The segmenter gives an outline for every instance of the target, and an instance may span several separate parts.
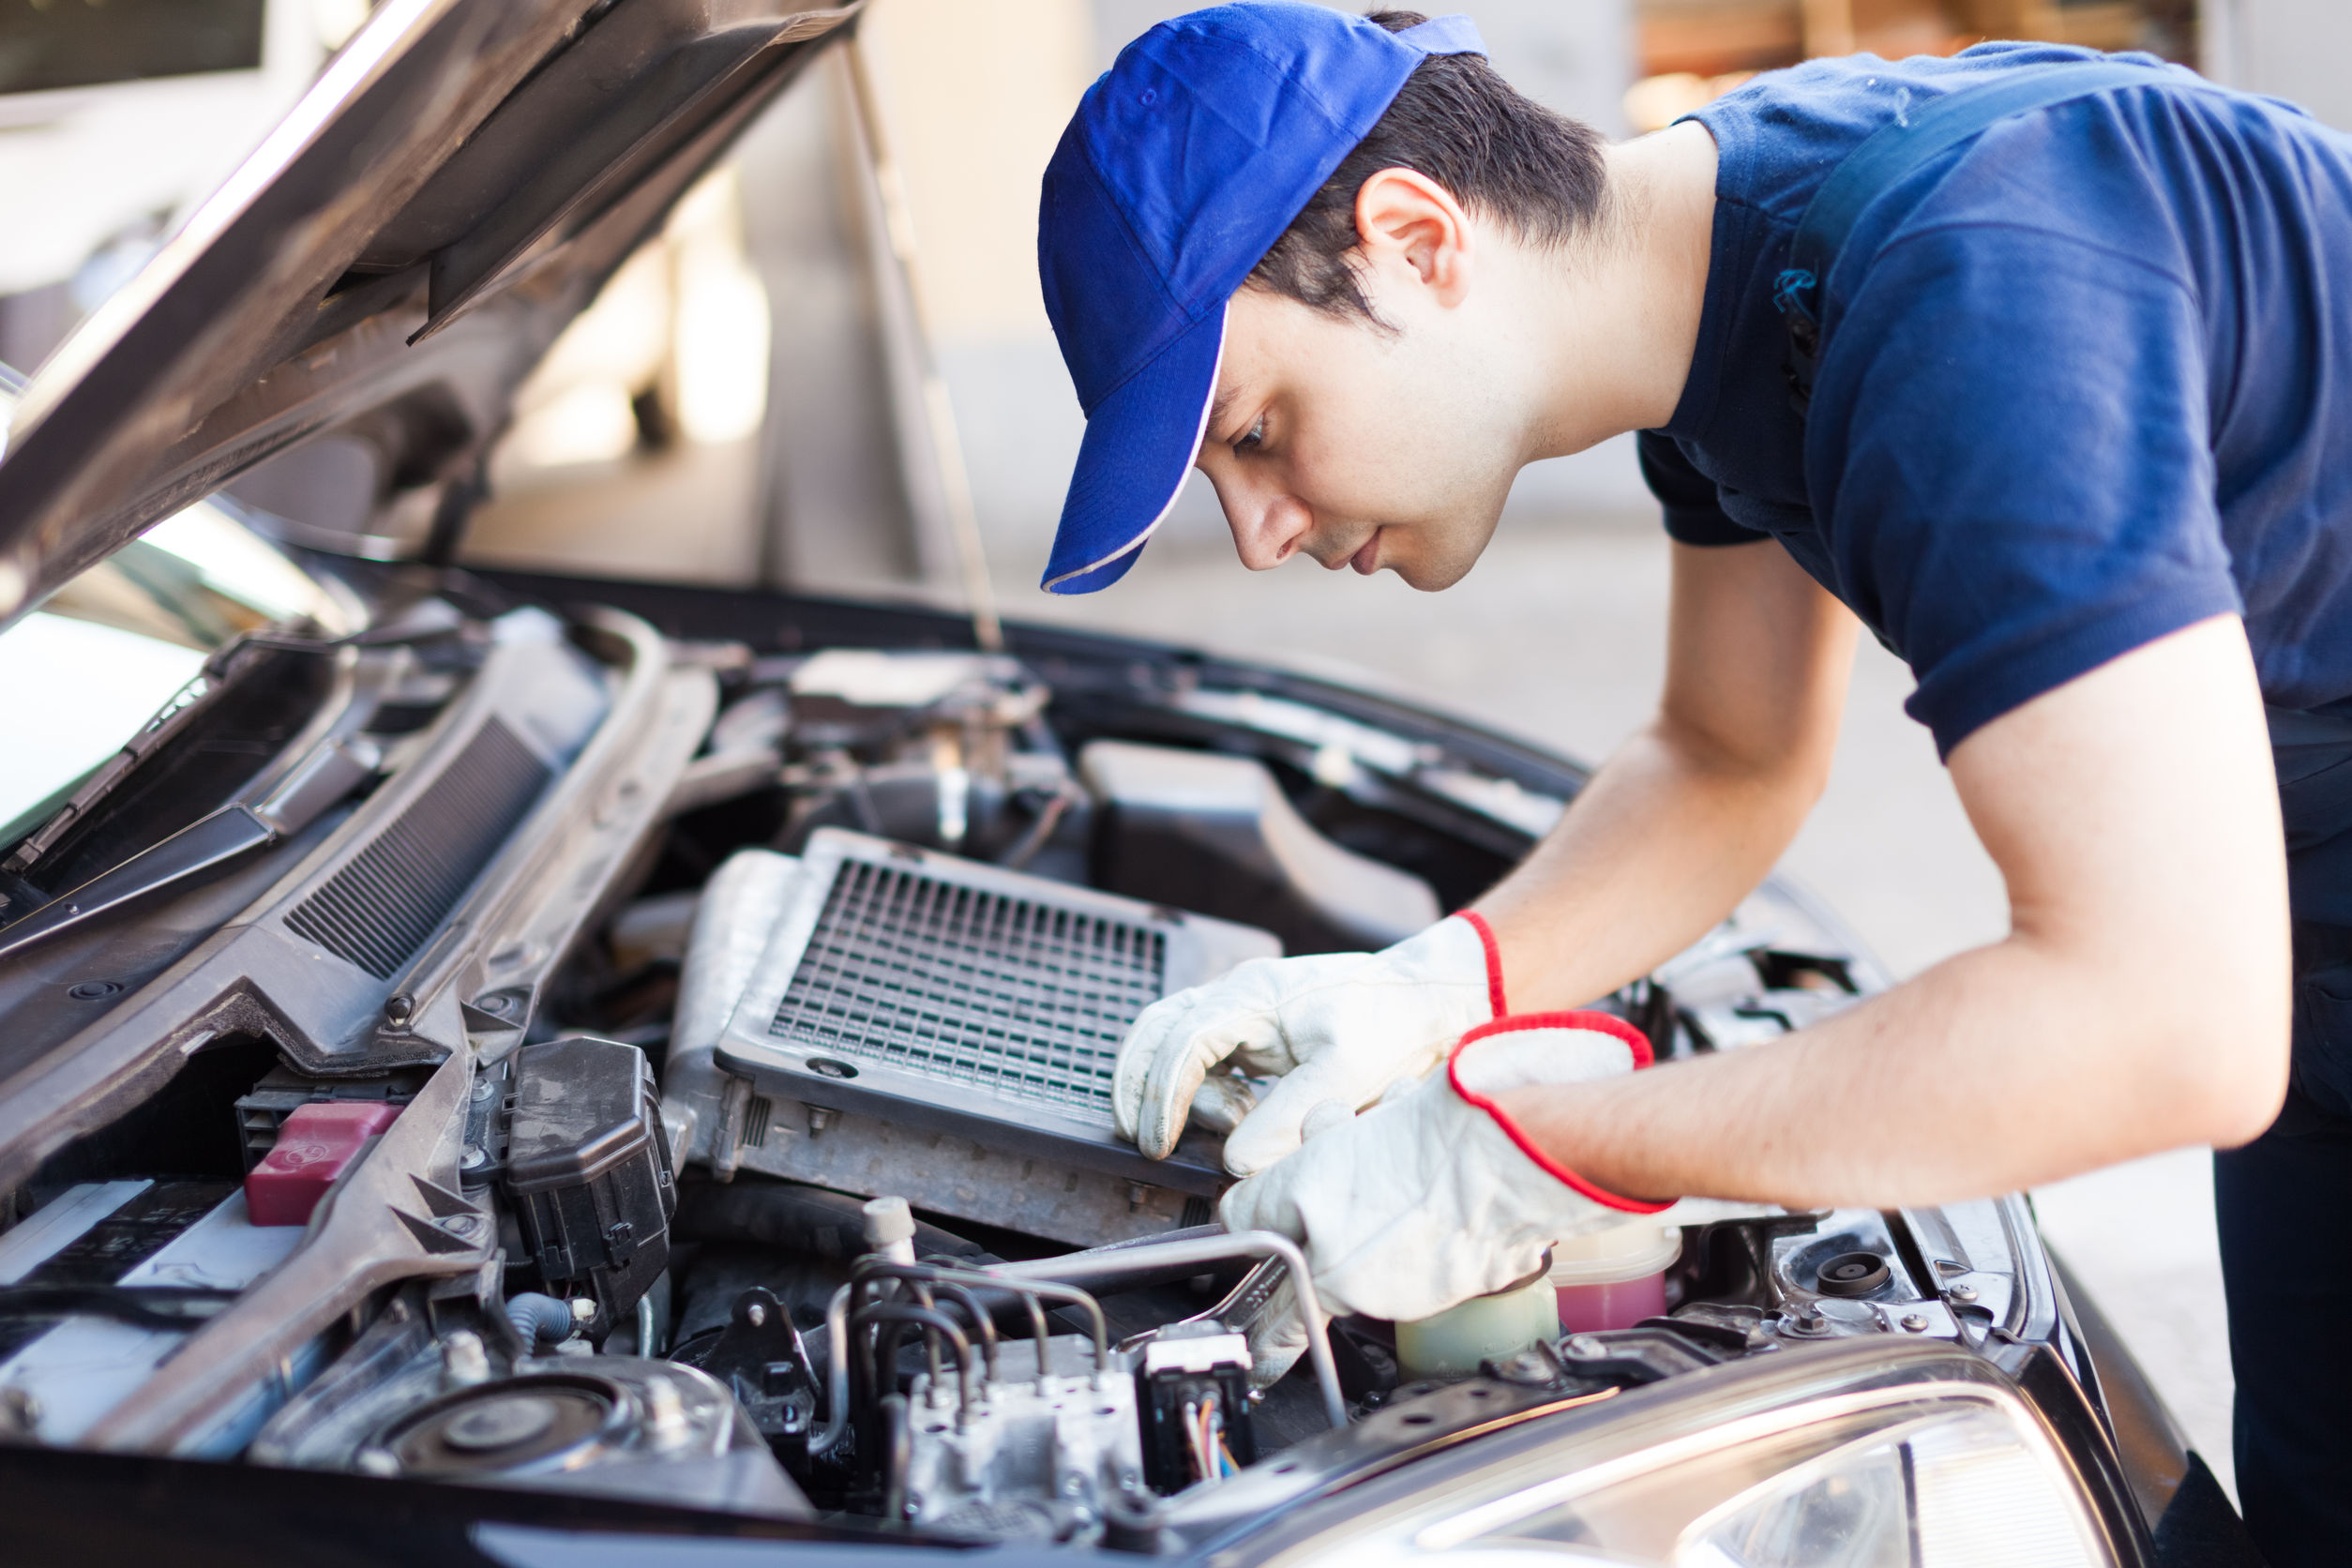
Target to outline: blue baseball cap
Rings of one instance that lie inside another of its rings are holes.
[[[1255,0],[1192,12],[1158,24],[1127,46],[1086,93],[1045,173],[1039,219],[1039,264],[1046,307],[1088,422],[1042,587],[1058,595],[1099,591],[1126,573],[1181,490],[1202,440],[1220,363],[1228,301],[1307,202],[1373,128],[1422,60],[1432,54],[1485,53],[1470,19],[1450,15],[1394,34],[1364,18],[1314,4]]]

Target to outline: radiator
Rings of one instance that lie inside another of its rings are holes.
[[[1213,978],[1245,958],[1280,953],[1270,933],[835,829],[813,836],[782,915],[718,1044],[718,1065],[751,1081],[754,1101],[736,1121],[737,1164],[853,1191],[900,1193],[920,1206],[1085,1244],[1199,1220],[1224,1180],[1214,1139],[1193,1133],[1168,1161],[1148,1161],[1116,1133],[1109,1098],[1117,1049],[1134,1018],[1157,998]]]

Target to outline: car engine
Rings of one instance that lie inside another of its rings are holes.
[[[847,647],[778,655],[716,642],[670,645],[667,668],[716,695],[672,748],[660,799],[614,791],[580,808],[623,837],[550,845],[531,874],[569,905],[432,990],[433,925],[378,955],[368,882],[453,840],[399,842],[302,904],[315,943],[380,977],[381,1010],[338,1026],[349,1048],[294,1050],[251,987],[173,1035],[180,1057],[10,1190],[0,1242],[0,1440],[621,1498],[784,1518],[843,1517],[942,1537],[1156,1548],[1361,1467],[1390,1465],[1494,1423],[1818,1339],[1890,1334],[1970,1343],[2022,1329],[2050,1300],[2028,1219],[2013,1202],[1903,1213],[1679,1212],[1616,1249],[1634,1273],[1563,1257],[1534,1320],[1434,1370],[1397,1324],[1323,1317],[1289,1243],[1216,1227],[1220,1137],[1253,1086],[1224,1084],[1169,1161],[1144,1160],[1110,1123],[1115,1049],[1143,1006],[1255,956],[1369,947],[1407,934],[1477,894],[1557,813],[1560,801],[1418,738],[1281,694],[1000,656]],[[1754,1047],[1841,1005],[1877,981],[1827,924],[1771,889],[1655,976],[1605,1001],[1671,1055]],[[611,632],[570,641],[471,631],[471,657],[400,656],[346,748],[383,756],[381,793],[501,656],[570,671],[568,731],[513,753],[551,774],[621,701]],[[1277,1315],[1300,1319],[1309,1353],[1271,1385],[1251,1385],[1251,1338]],[[433,1008],[457,1007],[469,1049],[422,1048]],[[467,813],[453,796],[444,818],[511,826],[523,806]],[[503,787],[488,756],[468,798]]]

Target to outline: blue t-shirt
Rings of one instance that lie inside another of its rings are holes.
[[[2159,83],[2006,119],[1917,171],[1890,195],[1907,209],[1866,267],[1839,269],[1809,415],[1796,412],[1785,375],[1787,331],[1771,297],[1796,226],[1825,176],[1875,129],[1939,95],[2046,61],[2095,57],[2059,46],[1999,44],[1950,58],[1825,60],[1758,78],[1697,113],[1720,148],[1711,263],[1692,374],[1669,425],[1641,436],[1642,460],[1673,537],[1695,545],[1751,541],[1767,533],[1912,666],[1920,684],[1907,706],[1946,753],[1983,724],[2129,650],[2217,612],[2243,614],[2267,702],[2290,710],[2352,706],[2352,142],[2277,100]]]

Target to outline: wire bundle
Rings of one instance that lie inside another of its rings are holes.
[[[1224,1423],[1218,1395],[1213,1390],[1197,1401],[1186,1400],[1182,1418],[1195,1480],[1216,1480],[1240,1473],[1240,1469],[1224,1436]]]

